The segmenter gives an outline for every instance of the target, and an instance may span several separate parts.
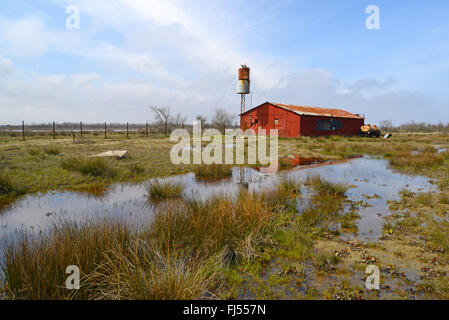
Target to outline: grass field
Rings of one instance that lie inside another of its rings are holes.
[[[354,280],[366,277],[364,271],[367,264],[375,262],[381,270],[381,282],[391,288],[379,298],[408,299],[449,299],[449,152],[436,149],[449,149],[449,136],[434,134],[398,134],[387,140],[353,137],[279,139],[280,155],[284,157],[293,154],[314,158],[339,159],[365,154],[386,158],[393,169],[406,174],[426,175],[438,185],[438,191],[427,193],[401,192],[401,199],[390,203],[391,215],[385,218],[384,235],[375,243],[342,240],[331,226],[337,223],[343,228],[356,229],[357,211],[347,212],[342,209],[351,204],[346,196],[348,186],[332,183],[321,177],[311,177],[303,186],[290,179],[281,179],[275,191],[258,194],[243,192],[235,199],[218,195],[207,201],[181,198],[182,186],[154,183],[147,186],[149,196],[164,202],[155,216],[155,221],[133,229],[118,220],[91,220],[83,223],[61,222],[37,237],[25,233],[17,243],[7,246],[4,268],[6,276],[4,290],[11,299],[253,299],[379,299],[378,292],[367,290]],[[24,194],[56,189],[101,192],[111,183],[123,181],[134,182],[196,170],[188,165],[175,166],[170,161],[169,154],[172,143],[165,137],[153,135],[149,137],[135,135],[128,139],[118,133],[107,139],[88,135],[74,144],[70,137],[53,140],[46,136],[34,136],[23,142],[19,137],[0,135],[0,202],[8,203]],[[81,265],[83,288],[76,292],[63,289],[65,267],[71,264]],[[297,215],[293,199],[300,197],[304,186],[315,192],[302,215]],[[129,157],[125,159],[94,160],[89,156],[108,150],[129,150]],[[215,169],[199,168],[204,177],[228,177],[228,168]],[[404,270],[412,270],[422,277],[413,283],[404,275]]]

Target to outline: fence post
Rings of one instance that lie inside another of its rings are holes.
[[[127,121],[126,132],[126,137],[129,138],[129,124]]]
[[[53,139],[57,138],[55,136],[55,121],[53,121],[53,125],[52,130]]]
[[[81,139],[83,136],[83,129],[82,122],[80,122],[80,133]]]
[[[148,139],[149,132],[148,123],[146,123],[146,136]]]
[[[22,136],[24,142],[25,140],[25,130],[24,121],[22,121]]]
[[[104,136],[106,140],[107,138],[107,125],[105,121],[104,126]]]

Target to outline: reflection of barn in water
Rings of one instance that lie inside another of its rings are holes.
[[[358,135],[360,132],[360,128],[364,123],[364,118],[365,117],[342,110],[302,106],[289,105],[267,102],[256,107],[241,114],[241,129],[245,130],[252,127],[257,133],[257,129],[266,129],[268,134],[270,129],[278,129],[279,135],[281,137],[318,136],[341,135],[349,136]]]

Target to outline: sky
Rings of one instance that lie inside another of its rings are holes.
[[[365,114],[368,124],[391,119],[395,125],[410,121],[436,123],[449,121],[449,0],[420,1],[416,0],[279,0],[192,0],[188,1],[174,0],[0,0],[0,124],[64,122],[128,122],[141,123],[153,120],[149,106],[171,107],[172,113],[182,113],[191,121],[199,114],[211,118],[215,108],[222,107],[237,117],[240,110],[240,97],[236,92],[238,67],[244,63],[251,68],[251,96],[247,96],[247,108],[268,101],[290,104],[344,109],[354,113]],[[368,29],[366,8],[372,4],[379,8],[379,29]],[[65,21],[72,16],[65,11],[70,5],[79,8],[79,29],[68,28]]]

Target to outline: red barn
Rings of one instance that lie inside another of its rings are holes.
[[[245,112],[240,115],[240,126],[243,131],[251,127],[257,132],[258,129],[266,129],[268,135],[270,129],[278,129],[279,137],[319,136],[342,135],[349,136],[358,135],[360,132],[360,128],[364,123],[364,117],[343,110],[303,106],[288,105],[276,103],[267,102]]]

